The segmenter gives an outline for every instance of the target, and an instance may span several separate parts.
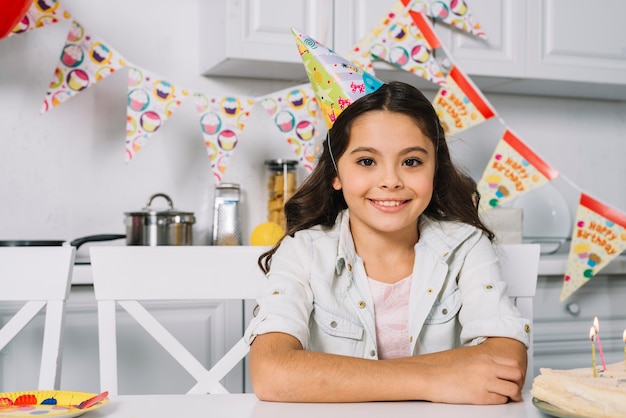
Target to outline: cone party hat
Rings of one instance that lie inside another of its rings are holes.
[[[385,83],[365,71],[355,64],[340,56],[330,49],[319,43],[310,37],[292,27],[292,32],[296,40],[299,52],[328,128],[330,129],[338,115],[355,100],[375,91]]]

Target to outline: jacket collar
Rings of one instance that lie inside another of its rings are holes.
[[[465,241],[476,229],[475,227],[464,223],[449,221],[438,221],[422,215],[419,221],[420,238],[414,249],[422,247],[434,253],[444,261],[453,253],[455,249]],[[349,210],[347,209],[339,213],[335,222],[334,230],[338,235],[338,251],[335,266],[337,274],[340,274],[344,267],[348,264],[354,265],[357,257],[353,240],[350,230],[349,215]]]

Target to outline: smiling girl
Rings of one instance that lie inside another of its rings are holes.
[[[441,124],[431,104],[420,91],[409,85],[394,81],[355,101],[340,114],[329,133],[316,168],[286,205],[287,235],[258,260],[267,277],[265,289],[258,299],[259,310],[245,334],[251,344],[250,371],[255,392],[261,400],[296,402],[344,402],[415,399],[439,402],[492,404],[520,400],[526,369],[529,321],[521,317],[507,296],[492,242],[494,235],[479,219],[473,181],[453,166]]]

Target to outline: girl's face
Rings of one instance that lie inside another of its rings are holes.
[[[338,175],[333,182],[333,189],[342,191],[350,213],[351,229],[359,228],[359,232],[381,234],[395,234],[403,232],[416,237],[418,218],[427,207],[433,194],[435,167],[435,150],[433,144],[410,117],[403,114],[385,111],[374,111],[361,116],[353,122],[347,148],[337,162]]]

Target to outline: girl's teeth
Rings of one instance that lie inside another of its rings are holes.
[[[383,206],[390,206],[388,207],[395,206],[399,206],[401,202],[397,201],[376,201],[376,204]]]

